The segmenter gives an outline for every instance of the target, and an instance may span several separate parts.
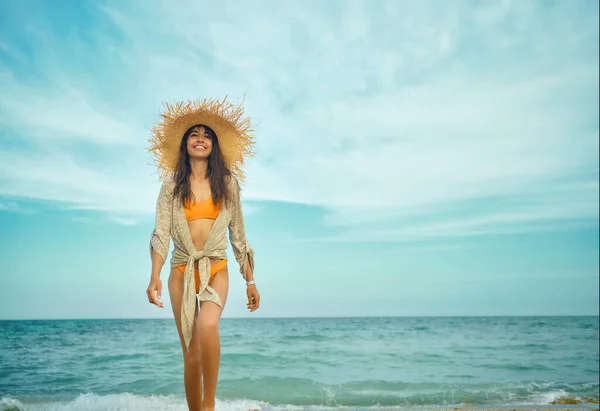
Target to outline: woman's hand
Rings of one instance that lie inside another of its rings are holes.
[[[259,308],[260,300],[260,296],[258,292],[255,284],[250,284],[252,285],[247,286],[247,295],[248,299],[247,308],[252,312]]]
[[[147,289],[147,294],[149,302],[156,305],[160,308],[164,308],[163,303],[159,301],[161,297],[162,285],[160,278],[152,277],[149,285]],[[154,294],[156,290],[156,295]]]

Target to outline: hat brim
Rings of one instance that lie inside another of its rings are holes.
[[[238,180],[243,181],[245,177],[245,158],[256,155],[252,149],[254,142],[254,137],[249,117],[243,117],[243,110],[242,105],[234,105],[225,99],[219,100],[213,98],[201,99],[184,102],[165,103],[165,110],[161,115],[161,120],[153,127],[148,150],[153,153],[162,179],[174,172],[179,160],[179,152],[181,141],[186,131],[193,126],[202,124],[211,128],[216,134],[226,167]]]

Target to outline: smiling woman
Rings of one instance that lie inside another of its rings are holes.
[[[249,119],[241,120],[241,109],[223,101],[205,100],[167,106],[162,122],[155,129],[149,150],[155,154],[164,181],[157,200],[155,228],[150,241],[152,272],[147,292],[149,302],[162,308],[160,272],[168,254],[171,237],[175,246],[171,260],[171,270],[168,283],[173,312],[183,351],[184,361],[184,382],[189,410],[214,410],[220,357],[219,321],[227,298],[229,283],[226,254],[228,229],[231,244],[242,275],[246,279],[248,301],[247,308],[252,312],[259,308],[260,298],[254,279],[254,252],[246,237],[241,205],[239,180],[245,178],[242,170],[244,157],[253,154],[250,149],[253,139],[249,131]],[[197,294],[200,301],[200,309],[195,300]]]
[[[208,236],[212,229],[215,220],[219,215],[221,202],[230,200],[230,192],[226,190],[225,181],[226,168],[224,164],[218,142],[212,129],[204,125],[196,125],[187,130],[181,142],[180,149],[180,158],[175,173],[175,180],[180,182],[175,188],[174,195],[183,199],[185,212],[195,249],[200,250],[204,249]],[[189,178],[190,165],[196,160],[200,160],[207,164],[207,170],[203,171],[207,175],[207,179],[201,178]],[[227,268],[227,259],[211,258],[211,267],[210,274],[211,278],[220,271]],[[196,293],[198,293],[200,283],[199,270],[195,268],[195,275]],[[194,193],[203,193],[206,198],[200,201],[194,201],[197,197]],[[181,273],[185,274],[186,264],[177,267]],[[205,192],[211,193],[206,197]]]

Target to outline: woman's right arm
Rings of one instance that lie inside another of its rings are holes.
[[[150,239],[150,251],[152,263],[152,278],[159,278],[162,267],[167,259],[170,246],[171,224],[172,213],[171,188],[169,183],[168,185],[166,180],[162,185],[156,202],[155,221],[155,226]]]
[[[162,283],[160,279],[160,274],[163,266],[167,258],[170,246],[172,207],[171,185],[164,181],[156,201],[155,226],[150,241],[150,252],[152,264],[150,283],[147,289],[147,294],[149,302],[163,309],[163,305],[160,301],[162,290]]]

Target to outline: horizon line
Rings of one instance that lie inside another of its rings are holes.
[[[221,317],[221,321],[229,319],[235,320],[240,319],[250,320],[261,319],[343,319],[366,318],[460,318],[511,317],[600,317],[600,314],[471,314],[469,315],[382,315],[376,316],[370,315],[358,316],[301,316],[261,317]],[[173,317],[98,317],[94,318],[90,317],[82,317],[78,318],[18,318],[4,319],[0,318],[0,321],[79,321],[102,320],[173,320]]]

